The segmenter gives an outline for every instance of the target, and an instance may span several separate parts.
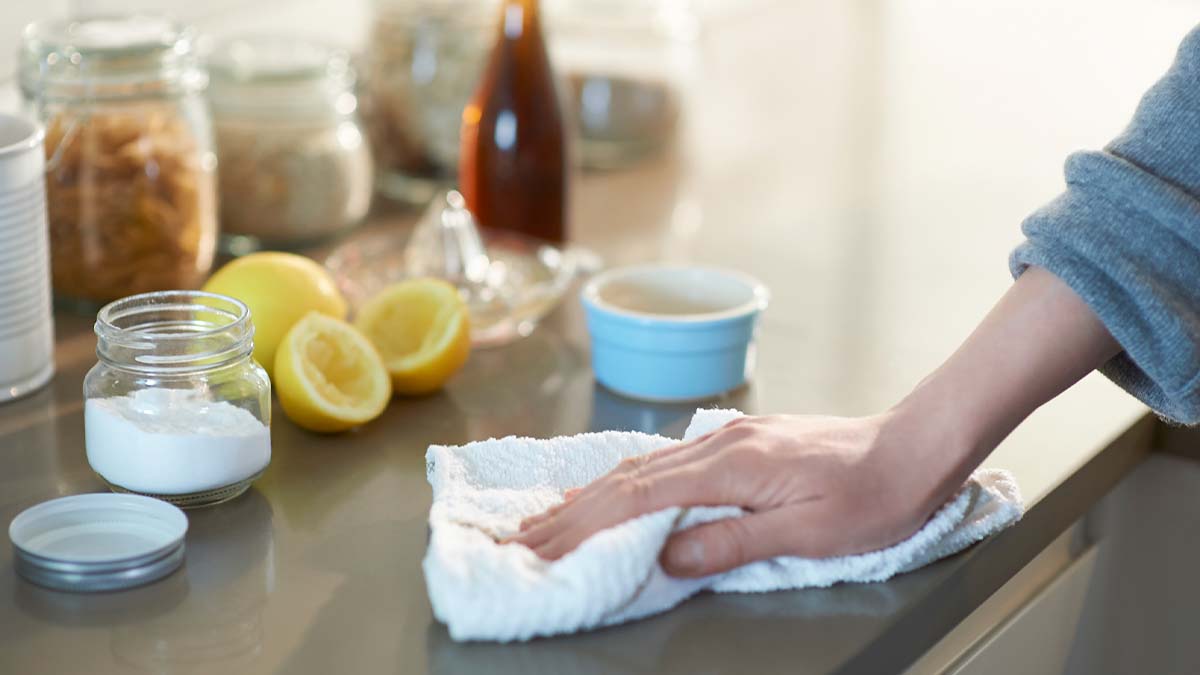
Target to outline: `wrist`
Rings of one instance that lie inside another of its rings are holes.
[[[1006,411],[978,394],[982,387],[980,382],[960,381],[950,369],[943,366],[920,383],[907,395],[888,411],[897,429],[920,436],[919,441],[929,449],[923,453],[949,464],[981,461],[1016,425]]]
[[[927,506],[934,509],[966,480],[977,465],[1030,413],[1118,352],[1120,348],[1091,309],[1066,284],[1045,270],[1032,268],[1025,272],[955,353],[899,403],[881,417],[879,462],[897,477],[894,482],[908,496],[927,500]]]
[[[926,516],[945,502],[969,477],[971,473],[1011,428],[1005,430],[999,421],[986,419],[987,410],[976,410],[962,392],[937,379],[937,372],[884,414],[880,434],[880,451],[890,473],[896,477],[903,490],[918,504]]]

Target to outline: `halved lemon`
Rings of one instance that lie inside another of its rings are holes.
[[[391,384],[381,357],[369,340],[347,322],[311,311],[292,326],[283,339],[276,354],[274,374],[276,391],[284,411],[295,424],[313,431],[326,432],[342,431],[365,423],[379,416],[386,407],[391,396]]]
[[[347,316],[347,304],[333,278],[325,268],[311,259],[296,254],[277,252],[261,252],[239,258],[223,266],[205,283],[203,290],[237,298],[248,306],[255,329],[254,340],[254,357],[272,375],[277,349],[287,331],[310,310],[341,319]]]
[[[464,365],[470,352],[470,336],[468,310],[454,286],[444,281],[430,278],[421,278],[404,281],[386,288],[366,302],[358,312],[355,325],[377,347],[390,374],[394,390],[399,393],[413,395],[429,393],[438,389]]]

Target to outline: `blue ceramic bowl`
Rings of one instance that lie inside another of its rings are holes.
[[[761,283],[741,273],[714,268],[691,266],[649,265],[613,269],[593,277],[585,286],[581,295],[591,339],[592,365],[597,380],[607,388],[631,398],[656,401],[682,401],[709,398],[737,388],[746,381],[753,366],[752,348],[758,316],[768,303],[768,291]]]

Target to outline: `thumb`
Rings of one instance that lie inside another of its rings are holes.
[[[797,513],[782,509],[725,519],[700,525],[678,533],[668,539],[660,558],[661,564],[669,575],[677,577],[702,577],[727,571],[752,562],[788,553],[796,554],[794,543],[786,540],[795,538]]]

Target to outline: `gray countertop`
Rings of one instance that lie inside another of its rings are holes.
[[[679,152],[624,171],[585,176],[577,182],[573,206],[575,237],[616,263],[653,259],[692,260],[738,267],[759,276],[774,291],[759,342],[757,374],[750,386],[716,403],[755,412],[867,413],[892,403],[957,344],[1009,282],[1004,261],[1022,215],[1058,190],[1061,159],[1071,147],[1101,145],[1132,109],[1139,93],[1168,62],[1175,42],[1188,29],[1166,8],[1148,9],[1144,32],[1123,35],[1120,68],[1105,49],[1080,53],[1071,46],[1122,25],[1122,14],[1100,12],[1084,38],[1071,20],[1011,9],[994,10],[806,2],[757,5],[764,13],[732,16],[703,36],[699,48],[703,69]],[[323,438],[300,431],[276,410],[271,468],[249,493],[229,504],[191,512],[186,568],[159,583],[126,592],[86,596],[43,591],[16,578],[7,546],[0,556],[0,673],[184,673],[477,672],[511,673],[878,672],[903,669],[989,596],[1116,481],[1152,444],[1154,424],[1143,407],[1095,375],[1029,418],[987,461],[1015,472],[1031,511],[1019,525],[956,557],[886,583],[760,595],[703,595],[664,615],[594,633],[508,646],[453,643],[431,616],[420,571],[430,495],[422,461],[426,446],[511,434],[541,436],[616,428],[680,434],[693,407],[639,404],[613,395],[592,383],[581,311],[572,300],[528,339],[503,349],[479,351],[444,392],[422,399],[395,401],[382,419],[348,434]],[[0,523],[46,498],[103,489],[84,458],[80,386],[94,358],[88,318],[59,316],[58,375],[46,391],[0,407]],[[410,215],[380,215],[370,227],[405,227]],[[1065,75],[1050,93],[1038,78],[1042,68]],[[1004,47],[1035,32],[1022,51]]]
[[[863,667],[903,666],[917,657],[1004,582],[1095,500],[1149,448],[1153,423],[1147,416],[1088,456],[1084,466],[1038,501],[1020,525],[960,555],[885,583],[758,595],[704,595],[663,616],[587,634],[514,645],[456,644],[431,617],[419,566],[424,551],[429,490],[424,480],[423,450],[431,442],[459,442],[507,431],[540,435],[597,428],[679,429],[691,411],[687,406],[646,406],[618,398],[591,384],[583,355],[549,328],[506,350],[480,352],[452,390],[426,399],[396,402],[382,420],[348,435],[324,438],[300,431],[279,414],[273,427],[274,458],[267,474],[249,493],[226,505],[191,511],[186,568],[162,581],[124,592],[80,596],[41,589],[16,577],[6,546],[0,557],[0,673],[230,672],[327,673],[347,668],[348,672],[651,673],[738,672],[751,657],[758,672],[863,672]],[[92,358],[86,320],[60,316],[59,375],[49,389],[0,409],[0,522],[6,522],[22,508],[44,498],[103,489],[83,457],[79,383]],[[720,404],[747,407],[753,390],[743,390]],[[563,386],[546,386],[560,376]]]

